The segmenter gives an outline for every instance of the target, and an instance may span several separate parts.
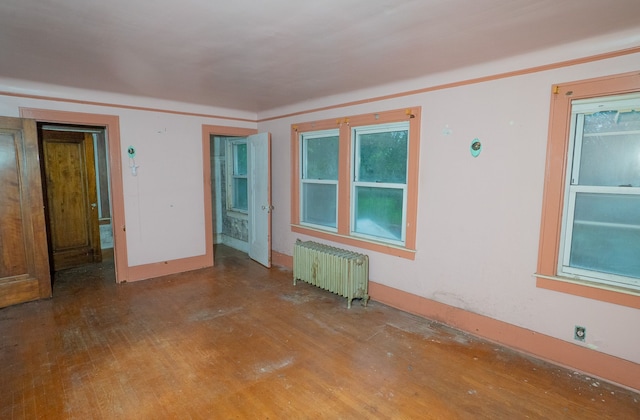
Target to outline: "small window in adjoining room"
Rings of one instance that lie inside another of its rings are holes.
[[[571,119],[564,198],[561,241],[558,260],[558,275],[604,284],[624,287],[640,290],[640,94],[623,95],[574,100],[571,105]]]
[[[338,173],[339,130],[324,130],[322,131],[304,133],[300,135],[301,148],[300,195],[300,206],[301,210],[300,219],[301,224],[333,229],[337,228]]]
[[[245,139],[229,140],[228,147],[228,190],[228,208],[231,210],[246,213],[248,212],[248,189],[247,166],[247,144]]]
[[[352,234],[378,240],[386,241],[400,245],[404,245],[407,192],[407,182],[409,125],[407,122],[352,128],[353,147],[351,225]]]

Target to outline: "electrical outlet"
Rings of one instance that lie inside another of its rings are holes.
[[[584,342],[586,338],[586,328],[581,326],[575,326],[574,335],[574,339],[580,341]]]

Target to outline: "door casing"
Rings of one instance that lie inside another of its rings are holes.
[[[122,170],[122,153],[120,143],[120,130],[119,117],[114,115],[84,113],[20,107],[20,117],[34,119],[40,123],[52,123],[101,127],[106,128],[106,136],[108,140],[108,162],[110,169],[109,173],[111,190],[111,202],[114,243],[115,282],[120,283],[129,281],[130,271],[128,265],[124,200]]]
[[[246,137],[257,133],[257,129],[251,129],[235,127],[211,125],[202,125],[202,132],[203,173],[204,187],[205,226],[206,256],[208,261],[214,264],[213,243],[214,243],[213,234],[213,215],[211,187],[211,136]]]

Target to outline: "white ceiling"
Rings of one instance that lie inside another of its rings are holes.
[[[1,0],[0,5],[0,76],[82,88],[152,97],[257,112],[319,97],[427,75],[640,26],[640,0],[227,0]]]

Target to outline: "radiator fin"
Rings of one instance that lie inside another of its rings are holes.
[[[323,289],[347,298],[347,307],[351,308],[352,299],[361,298],[365,307],[369,299],[368,292],[369,260],[367,255],[345,250],[314,242],[297,240],[294,246],[293,259],[293,282],[295,286],[298,279]]]

